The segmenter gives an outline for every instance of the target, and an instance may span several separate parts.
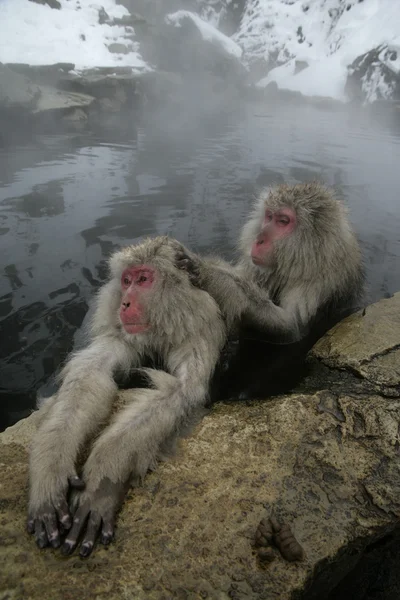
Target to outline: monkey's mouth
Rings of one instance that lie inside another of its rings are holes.
[[[251,255],[251,259],[254,265],[262,266],[264,264],[262,259],[256,256]]]
[[[122,325],[126,333],[133,335],[134,334],[142,333],[148,330],[150,326],[146,323],[142,323],[132,322],[133,323],[125,322],[127,323],[122,323]]]

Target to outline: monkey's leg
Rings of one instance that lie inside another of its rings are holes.
[[[100,424],[108,417],[117,388],[113,380],[113,372],[118,366],[126,365],[130,360],[130,354],[125,346],[114,338],[105,338],[96,341],[86,349],[78,353],[67,364],[64,370],[62,385],[57,395],[57,399],[48,411],[33,440],[30,458],[30,494],[29,501],[28,532],[34,533],[38,545],[41,549],[49,543],[54,547],[60,546],[60,530],[69,529],[71,525],[71,519],[66,499],[69,483],[79,480],[76,471],[75,464],[79,451],[86,440],[97,431]]]
[[[179,433],[182,426],[186,424],[196,409],[204,405],[207,393],[208,379],[196,376],[197,360],[192,360],[191,364],[187,361],[180,366],[182,378],[179,379],[164,372],[147,370],[147,374],[151,377],[157,389],[132,390],[131,404],[116,414],[113,421],[95,442],[84,469],[85,489],[79,496],[79,507],[74,516],[74,523],[61,550],[67,554],[71,553],[77,545],[80,534],[84,531],[80,554],[86,557],[92,552],[98,533],[103,544],[109,543],[113,537],[115,515],[122,502],[127,483],[132,475],[143,478],[149,468],[156,463],[163,443]]]

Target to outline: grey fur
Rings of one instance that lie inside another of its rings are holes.
[[[216,299],[231,331],[242,321],[279,336],[281,341],[290,342],[297,341],[307,334],[310,324],[323,307],[329,312],[355,305],[363,293],[364,276],[360,248],[356,237],[349,223],[344,205],[331,191],[319,183],[312,182],[293,185],[281,185],[270,190],[264,190],[258,197],[248,222],[244,225],[240,240],[240,258],[236,265],[214,258],[203,258],[187,253],[192,262],[192,267],[199,273],[198,284]],[[286,238],[274,243],[273,255],[267,267],[255,266],[251,259],[251,247],[261,229],[265,212],[268,208],[272,212],[283,207],[293,208],[297,216],[296,230]]]
[[[110,279],[99,292],[92,323],[90,344],[69,359],[61,374],[62,384],[57,394],[47,401],[41,409],[43,417],[31,448],[30,465],[29,531],[36,527],[37,542],[43,543],[43,525],[51,521],[47,539],[54,537],[54,517],[47,519],[49,513],[58,515],[59,520],[65,517],[65,500],[68,489],[68,479],[76,477],[76,460],[85,442],[97,435],[82,472],[86,487],[80,496],[82,502],[87,504],[105,480],[116,484],[124,483],[131,475],[140,478],[152,467],[163,451],[165,443],[176,436],[190,419],[194,411],[202,408],[207,399],[209,382],[226,338],[226,327],[216,303],[208,293],[193,286],[185,272],[176,268],[175,262],[178,243],[166,237],[157,237],[115,253],[110,259]],[[155,282],[154,292],[149,295],[146,317],[151,326],[149,332],[131,336],[122,329],[118,314],[121,299],[120,280],[124,267],[144,264],[153,265],[161,275]],[[124,406],[100,433],[100,428],[108,423],[118,391],[114,378],[115,373],[128,374],[131,368],[140,366],[143,357],[153,353],[161,355],[168,372],[146,369],[146,373],[152,384],[152,389],[134,389],[124,392]],[[58,538],[53,545],[60,545]]]

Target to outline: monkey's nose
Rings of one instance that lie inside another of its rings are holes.
[[[130,307],[130,303],[129,301],[127,302],[122,302],[122,307],[123,305],[124,310]]]
[[[258,239],[256,243],[258,245],[263,245],[264,243],[264,239],[262,238],[260,239]]]

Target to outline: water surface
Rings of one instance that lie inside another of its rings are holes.
[[[0,426],[5,426],[26,415],[34,404],[36,391],[55,370],[71,346],[74,334],[81,324],[94,292],[104,279],[106,258],[114,248],[138,241],[143,235],[170,234],[197,251],[216,251],[228,258],[232,257],[237,238],[257,187],[283,182],[295,183],[315,178],[333,186],[349,206],[351,219],[362,243],[368,278],[368,301],[374,301],[400,289],[400,203],[398,189],[400,162],[400,128],[368,122],[366,117],[322,111],[312,107],[271,109],[253,104],[236,117],[218,118],[201,127],[157,125],[138,130],[136,139],[104,139],[87,134],[39,137],[27,145],[0,150]]]

